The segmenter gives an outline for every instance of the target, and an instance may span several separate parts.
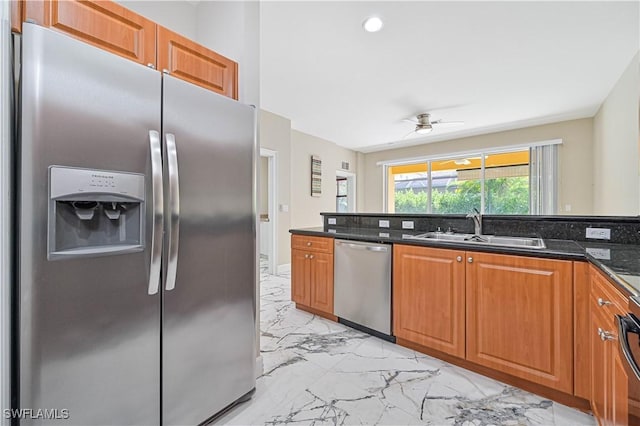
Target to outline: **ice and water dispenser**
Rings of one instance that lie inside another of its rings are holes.
[[[144,236],[145,188],[144,175],[140,174],[57,166],[50,166],[49,171],[48,245],[48,260],[56,259],[115,254],[144,250]]]

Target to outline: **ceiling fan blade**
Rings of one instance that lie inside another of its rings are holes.
[[[462,125],[465,123],[462,121],[457,121],[443,122],[439,120],[435,121],[433,121],[430,123],[434,126],[445,127],[453,126]]]
[[[401,120],[404,122],[408,122],[414,124],[418,124],[418,121],[414,119],[409,118],[405,118]]]
[[[416,132],[415,131],[411,131],[402,138],[403,140],[406,139],[412,135],[416,134]]]

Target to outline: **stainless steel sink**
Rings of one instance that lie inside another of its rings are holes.
[[[417,235],[411,237],[412,239],[455,242],[467,244],[482,244],[496,246],[519,247],[523,247],[539,249],[545,249],[544,241],[540,238],[519,237],[488,235],[481,235],[454,233],[430,232]]]

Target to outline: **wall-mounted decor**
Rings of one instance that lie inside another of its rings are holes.
[[[321,195],[321,185],[322,181],[321,177],[322,173],[321,171],[322,163],[320,157],[312,154],[311,159],[311,196],[320,197]]]

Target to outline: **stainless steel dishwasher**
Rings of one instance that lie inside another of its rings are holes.
[[[391,334],[391,264],[392,254],[391,245],[379,243],[371,243],[336,239],[334,254],[334,313],[340,321],[355,328],[364,327],[364,331],[392,341]]]

